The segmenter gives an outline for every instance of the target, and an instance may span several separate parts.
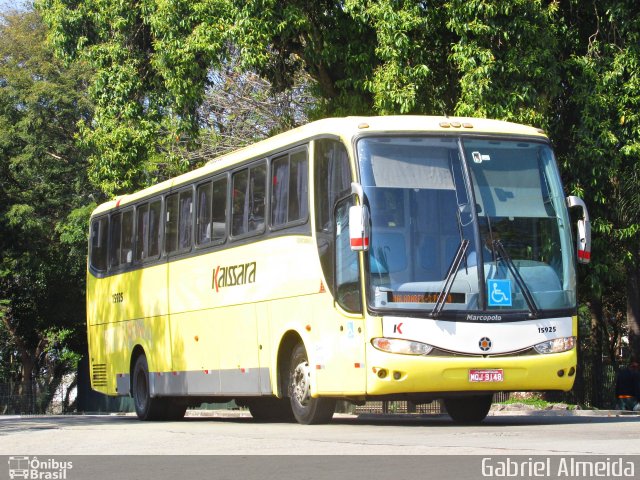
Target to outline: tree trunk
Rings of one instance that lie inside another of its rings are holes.
[[[591,374],[590,380],[591,400],[591,405],[598,408],[603,408],[602,376],[603,372],[602,351],[602,337],[603,311],[601,298],[597,297],[589,303],[589,307],[591,319],[591,332],[590,339],[591,347],[590,352]]]
[[[627,283],[626,287],[627,293],[627,322],[629,329],[629,345],[631,352],[631,358],[640,361],[640,273],[636,265],[627,268]]]
[[[20,353],[21,359],[21,381],[18,393],[20,400],[20,413],[25,414],[37,413],[33,409],[35,404],[34,399],[33,378],[33,371],[35,367],[35,358],[31,353],[25,349],[21,349]]]

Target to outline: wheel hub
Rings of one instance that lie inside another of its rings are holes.
[[[307,362],[303,362],[298,365],[293,372],[291,380],[291,396],[301,405],[305,406],[309,400],[310,396],[309,388],[310,382],[310,369]]]

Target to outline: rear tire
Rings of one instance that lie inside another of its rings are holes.
[[[480,395],[461,397],[444,398],[444,402],[447,412],[454,422],[462,424],[477,424],[482,422],[489,412],[493,399],[493,395]]]
[[[307,354],[303,344],[299,343],[293,349],[289,365],[288,386],[287,391],[290,398],[291,407],[294,416],[297,421],[302,424],[321,424],[330,422],[333,416],[335,409],[336,400],[332,398],[312,398],[310,395],[310,378],[311,368],[309,364]]]
[[[184,417],[186,411],[187,405],[168,397],[151,397],[150,392],[148,363],[144,353],[137,358],[133,369],[132,380],[132,391],[136,413],[139,419],[144,421],[167,420],[177,420]]]

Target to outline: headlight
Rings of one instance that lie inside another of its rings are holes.
[[[433,350],[433,346],[424,343],[401,339],[383,338],[374,338],[371,342],[375,348],[385,352],[410,355],[428,355]]]
[[[572,337],[564,337],[546,341],[538,344],[534,346],[536,351],[541,354],[555,353],[559,353],[567,351],[573,349],[575,346],[576,337],[570,336]]]

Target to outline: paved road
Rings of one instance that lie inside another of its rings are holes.
[[[203,417],[189,417],[179,422],[141,422],[131,416],[82,416],[0,417],[0,455],[183,455],[187,454],[218,455],[519,455],[609,455],[640,454],[640,415],[568,416],[563,412],[531,415],[503,414],[488,417],[481,426],[456,426],[445,416],[336,416],[331,424],[316,426],[280,423],[256,423],[247,415]]]

